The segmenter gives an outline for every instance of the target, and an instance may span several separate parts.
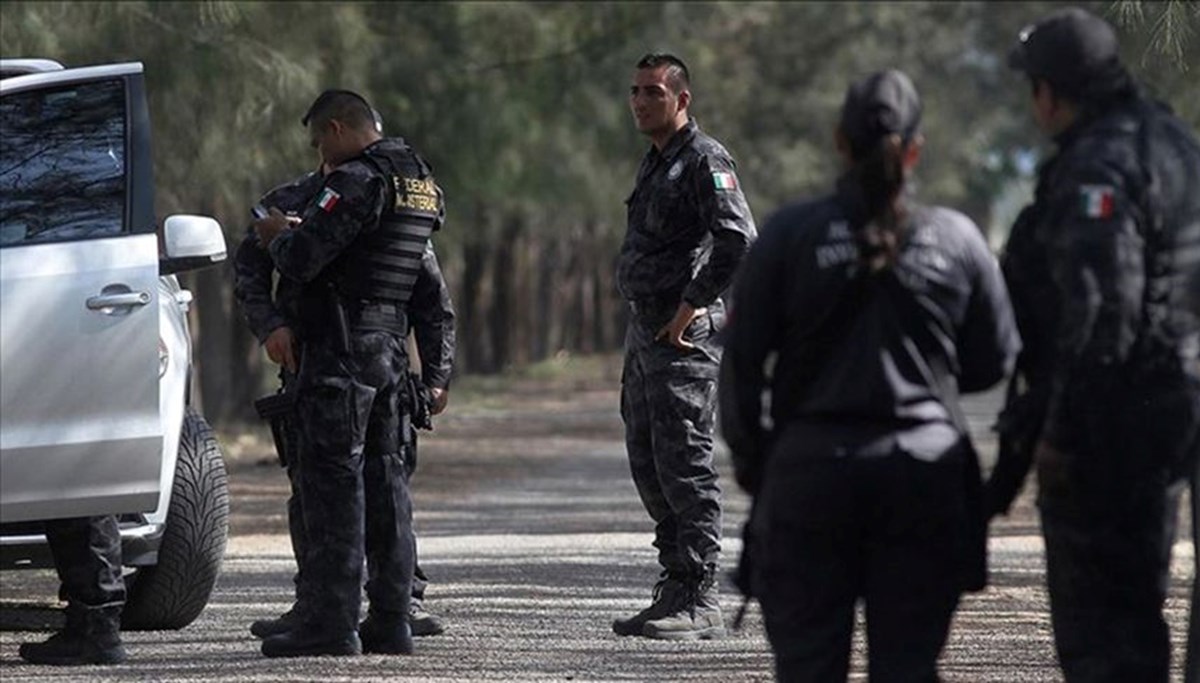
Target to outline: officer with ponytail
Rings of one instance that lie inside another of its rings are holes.
[[[958,403],[958,393],[986,390],[1009,374],[1020,344],[1001,273],[977,226],[957,211],[913,202],[907,188],[921,150],[919,96],[907,75],[891,69],[868,76],[848,88],[835,138],[846,167],[832,195],[785,206],[769,220],[736,282],[719,389],[723,435],[730,446],[738,482],[754,496],[751,587],[760,602],[780,681],[846,680],[857,600],[866,602],[870,680],[936,680],[936,664],[962,591],[983,588],[986,562],[978,463]]]

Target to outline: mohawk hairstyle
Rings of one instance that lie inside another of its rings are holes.
[[[647,53],[637,62],[636,69],[656,69],[660,67],[667,67],[666,76],[667,84],[676,95],[690,88],[690,76],[687,66],[680,58],[668,53]]]
[[[376,128],[377,116],[374,110],[362,96],[348,90],[326,90],[317,97],[301,120],[302,125],[307,126],[312,123],[321,128],[326,127],[330,121],[335,119],[354,129]]]

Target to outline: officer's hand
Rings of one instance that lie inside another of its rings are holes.
[[[281,365],[294,375],[297,370],[295,355],[294,337],[289,327],[281,326],[272,331],[264,343],[264,347],[270,360],[275,363]]]
[[[657,340],[665,337],[668,343],[682,349],[693,349],[695,345],[684,339],[683,335],[687,328],[694,319],[706,313],[706,308],[695,309],[687,301],[681,301],[675,314],[670,322],[658,331],[655,338]]]
[[[430,388],[431,404],[430,411],[431,415],[437,415],[443,412],[446,408],[448,404],[448,389],[434,387]]]
[[[275,207],[271,207],[267,216],[256,221],[253,226],[262,247],[266,249],[278,234],[289,227],[290,223],[288,217],[281,212]]]
[[[1068,485],[1068,477],[1067,456],[1044,439],[1039,439],[1034,452],[1034,459],[1038,474],[1038,484],[1040,490],[1047,491],[1060,489]]]

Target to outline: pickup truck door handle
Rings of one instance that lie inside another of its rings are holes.
[[[140,291],[104,294],[91,297],[86,300],[86,307],[90,310],[100,311],[109,314],[115,313],[115,309],[119,307],[139,307],[150,303],[151,297],[148,292]]]

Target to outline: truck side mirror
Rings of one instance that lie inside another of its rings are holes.
[[[180,214],[169,216],[164,223],[164,246],[165,256],[160,259],[160,274],[165,275],[206,267],[224,260],[227,254],[226,244],[221,226],[215,219],[205,216]]]

